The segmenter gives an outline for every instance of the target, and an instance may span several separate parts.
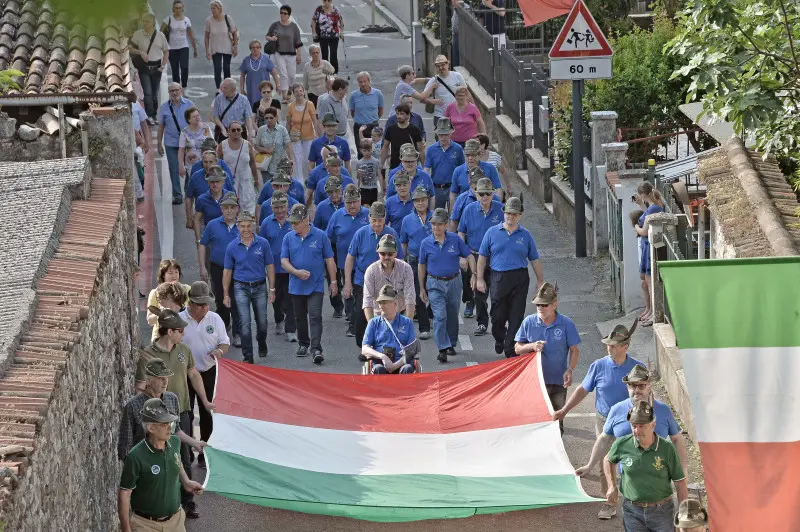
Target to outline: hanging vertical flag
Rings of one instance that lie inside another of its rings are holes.
[[[219,360],[215,396],[214,431],[205,452],[207,464],[206,489],[240,501],[282,509],[376,521],[393,522],[464,517],[596,500],[585,494],[567,456],[544,389],[538,357],[524,356],[455,370],[411,375],[385,376],[328,374],[293,371]]]
[[[683,364],[703,465],[712,529],[727,532],[750,532],[756,530],[775,532],[795,532],[800,530],[800,369],[800,257],[779,258],[659,262],[668,306]]]

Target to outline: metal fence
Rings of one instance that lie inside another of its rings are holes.
[[[611,187],[605,187],[607,196],[608,222],[609,254],[611,284],[615,294],[617,304],[619,309],[623,309],[622,300],[622,288],[623,282],[622,278],[623,260],[623,231],[622,208],[622,200],[617,198]]]
[[[461,8],[457,8],[459,20],[459,50],[460,62],[490,95],[495,95],[495,80],[492,48],[494,47],[492,37],[479,21],[474,18],[470,13]]]
[[[552,105],[549,101],[549,91],[551,87],[551,83],[545,74],[539,69],[535,67],[532,70],[531,84],[532,86],[532,103],[533,111],[532,128],[533,132],[532,139],[532,145],[543,154],[552,154],[553,136]],[[546,110],[548,121],[546,124],[541,124],[539,119],[542,102],[542,97],[548,97],[548,106]],[[545,125],[546,128],[540,127]]]

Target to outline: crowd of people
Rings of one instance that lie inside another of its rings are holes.
[[[125,462],[120,487],[120,521],[124,530],[183,530],[184,519],[199,517],[193,497],[203,490],[192,478],[192,462],[205,468],[204,449],[213,430],[213,397],[217,360],[237,346],[245,363],[269,362],[268,307],[272,305],[274,334],[297,346],[294,355],[324,364],[323,309],[326,291],[334,319],[346,319],[354,351],[372,374],[406,374],[420,371],[423,340],[433,340],[436,361],[445,365],[457,352],[460,316],[476,319],[474,336],[493,335],[495,354],[513,357],[534,353],[542,357],[544,384],[562,431],[565,415],[594,391],[597,437],[589,463],[576,471],[580,476],[600,465],[607,502],[598,516],[606,520],[616,513],[620,491],[626,531],[659,531],[689,523],[704,527],[701,512],[685,488],[686,452],[678,425],[668,406],[653,399],[647,367],[626,354],[633,328],[617,327],[604,339],[609,355],[593,363],[580,386],[567,398],[579,357],[581,340],[573,320],[558,312],[558,287],[546,281],[534,237],[520,222],[525,204],[515,195],[501,156],[492,150],[485,125],[464,81],[443,54],[435,58],[436,76],[421,80],[409,65],[398,68],[399,79],[391,103],[373,86],[370,72],[358,72],[354,90],[338,72],[337,48],[345,26],[340,11],[328,0],[315,10],[311,26],[316,38],[302,71],[303,83],[293,83],[302,60],[300,32],[289,5],[280,6],[280,19],[270,26],[263,42],[251,40],[237,81],[230,76],[231,58],[238,56],[239,32],[220,0],[213,0],[205,27],[206,57],[213,61],[217,89],[209,120],[183,93],[188,78],[189,48],[198,54],[192,27],[177,0],[159,32],[151,15],[145,16],[131,46],[146,64],[137,66],[145,105],[133,105],[138,151],[150,150],[150,126],[157,126],[156,150],[167,158],[174,205],[184,204],[187,225],[196,243],[199,280],[185,285],[181,265],[173,258],[160,262],[156,286],[147,297],[147,321],[154,330],[142,351],[136,373],[136,395],[125,405],[117,454]],[[429,145],[421,116],[411,110],[415,101],[433,107],[434,141]],[[637,197],[645,210],[635,222],[638,233],[659,199],[644,188]],[[157,85],[168,62],[172,73],[168,101],[158,104]],[[536,279],[535,313],[525,316],[531,268]],[[199,416],[200,439],[192,437],[195,402]],[[357,151],[353,159],[347,135],[350,122]],[[676,515],[672,495],[674,482],[680,507]]]

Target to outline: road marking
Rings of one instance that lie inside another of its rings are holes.
[[[565,416],[568,418],[593,418],[597,415],[594,413],[569,413]]]
[[[478,362],[472,361],[468,361],[465,363],[467,367],[475,366],[478,365]]]
[[[464,320],[461,314],[459,312],[458,320],[460,325],[462,325],[464,324]]]
[[[350,49],[359,49],[368,48],[371,46],[367,45],[356,45],[354,46],[349,46]]]
[[[160,187],[154,187],[153,199],[160,243],[161,259],[173,257],[173,246],[174,224],[172,208],[172,191],[171,178],[168,163],[166,157],[159,157],[154,159],[157,165],[160,161],[161,170]],[[168,82],[163,77],[160,87],[160,101],[164,102],[168,100]]]
[[[471,341],[468,335],[458,335],[459,343],[463,351],[472,351],[473,349],[471,342]]]

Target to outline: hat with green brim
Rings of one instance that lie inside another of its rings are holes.
[[[507,201],[503,207],[503,212],[510,214],[520,214],[523,212],[523,208],[522,203],[520,199],[515,197],[510,197]]]
[[[616,325],[609,335],[600,340],[607,345],[621,345],[630,343],[630,339],[638,324],[638,320],[635,320],[630,330],[621,324]]]
[[[446,209],[442,208],[438,208],[434,210],[434,211],[429,222],[434,223],[444,224],[448,223],[448,218],[449,220],[448,214]]]
[[[479,180],[486,177],[484,171],[479,167],[481,166],[477,166],[468,170],[468,179],[471,186],[476,186]]]
[[[554,285],[546,281],[539,289],[536,296],[533,300],[533,303],[539,305],[551,305],[557,299],[557,295],[558,291],[557,285]]]
[[[256,220],[255,216],[250,212],[248,211],[241,211],[237,217],[237,223],[248,222],[255,222]]]
[[[178,313],[170,309],[155,309],[158,311],[153,313],[157,315],[158,319],[157,323],[159,328],[176,329],[183,329],[189,324],[181,318]]]
[[[351,183],[345,186],[343,196],[345,202],[357,201],[361,201],[361,196],[359,188],[355,184]]]
[[[649,382],[650,376],[650,372],[644,366],[640,364],[636,364],[627,375],[622,378],[622,381],[626,384],[640,383],[645,382]]]
[[[630,409],[627,415],[627,420],[632,424],[646,424],[651,423],[654,419],[654,413],[652,405],[645,401],[639,401]]]
[[[189,301],[196,304],[205,305],[209,305],[215,301],[214,296],[206,282],[202,281],[194,281],[192,284],[188,294]]]
[[[298,203],[292,206],[290,213],[289,218],[290,223],[296,223],[301,222],[308,217],[308,212],[306,206]]]
[[[464,155],[480,155],[480,142],[476,139],[470,139],[465,142],[464,147]]]
[[[142,423],[171,423],[179,420],[178,416],[170,413],[162,399],[158,398],[151,398],[145,402],[140,413]]]
[[[238,198],[234,192],[226,192],[223,196],[222,200],[220,202],[220,206],[231,205],[238,206],[239,204]]]
[[[288,174],[284,172],[279,170],[277,171],[272,179],[272,185],[290,185],[292,182],[292,178]]]
[[[174,373],[166,364],[161,358],[152,358],[148,360],[145,366],[145,371],[146,375],[154,377],[170,377],[174,375]]]
[[[708,525],[708,513],[699,500],[690,498],[680,502],[677,514],[674,517],[674,527],[681,529],[686,529],[696,527],[702,527]]]
[[[288,157],[284,156],[280,160],[277,165],[276,170],[281,170],[289,174],[291,173],[293,167],[293,163]]]
[[[325,159],[325,162],[326,166],[340,166],[342,165],[342,161],[339,157],[335,155],[331,155]]]
[[[410,184],[410,179],[408,175],[405,171],[399,171],[394,177],[394,183],[396,187]]]
[[[380,289],[378,295],[375,300],[376,302],[389,301],[395,301],[397,297],[397,292],[391,284],[384,284]]]
[[[327,193],[342,189],[342,180],[337,176],[330,176],[325,183],[325,187],[324,188]]]
[[[270,199],[270,203],[272,207],[283,205],[288,205],[288,195],[283,191],[275,191]]]
[[[334,125],[338,125],[339,121],[335,118],[337,117],[332,113],[327,113],[322,117],[322,122],[323,126]]]
[[[369,218],[384,219],[386,216],[386,210],[384,202],[373,202],[369,209]]]
[[[440,135],[441,134],[452,134],[454,131],[450,118],[442,117],[438,121],[436,126],[434,130],[434,134]]]
[[[486,177],[479,179],[475,187],[476,193],[483,194],[489,193],[490,194],[494,192],[494,186],[490,179]]]
[[[417,161],[419,158],[419,152],[410,144],[406,144],[400,151],[400,161]]]
[[[427,199],[431,196],[428,191],[424,186],[420,185],[413,191],[412,196],[412,200],[421,199]]]
[[[377,246],[377,251],[387,253],[396,253],[398,248],[396,239],[393,235],[389,234],[384,234],[380,239]]]
[[[226,177],[224,170],[220,166],[216,165],[212,165],[207,170],[205,179],[209,182],[220,181],[225,181]]]

